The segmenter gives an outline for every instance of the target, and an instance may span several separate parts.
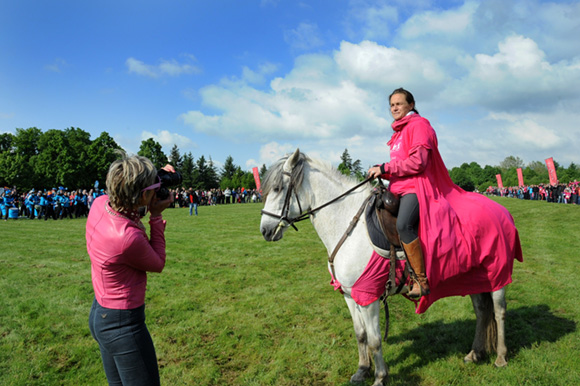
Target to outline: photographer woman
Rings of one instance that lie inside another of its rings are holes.
[[[110,385],[160,385],[157,360],[154,345],[145,323],[144,303],[148,272],[162,272],[166,261],[164,232],[165,224],[161,214],[173,201],[173,195],[163,201],[158,199],[155,192],[159,189],[161,184],[154,166],[147,158],[139,156],[124,156],[110,165],[106,181],[108,196],[100,196],[93,201],[87,220],[86,231],[87,250],[90,257],[92,280],[95,296],[89,318],[89,326],[93,337],[98,342],[107,379]],[[149,210],[150,239],[148,238],[141,217]],[[173,167],[167,165],[164,170],[174,172]]]

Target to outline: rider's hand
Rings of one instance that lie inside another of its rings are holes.
[[[367,174],[369,177],[376,178],[380,176],[381,176],[381,170],[379,166],[374,166],[370,168],[369,169],[367,173]]]

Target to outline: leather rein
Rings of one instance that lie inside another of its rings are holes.
[[[290,183],[284,201],[281,214],[277,215],[264,210],[261,211],[262,215],[267,215],[279,219],[278,229],[285,226],[291,226],[298,232],[298,228],[293,224],[307,219],[320,210],[332,204],[346,196],[373,179],[373,177],[368,177],[363,181],[343,193],[335,198],[313,209],[303,212],[291,173],[287,172],[283,172],[283,174],[290,177]],[[333,251],[329,256],[328,260],[330,264],[333,277],[335,276],[334,267],[334,259],[340,248],[356,225],[360,217],[371,197],[370,195],[364,201],[357,213],[351,221],[347,229],[335,247]],[[293,218],[288,217],[292,195],[293,193],[295,197],[301,214]]]
[[[267,215],[279,219],[282,226],[291,226],[298,232],[298,228],[293,224],[308,219],[310,215],[314,214],[320,210],[332,204],[346,196],[373,179],[372,177],[368,177],[363,181],[343,193],[335,198],[315,208],[302,212],[302,209],[299,198],[296,192],[295,185],[290,172],[283,172],[283,174],[290,177],[290,183],[284,201],[281,214],[279,215],[264,210],[260,211],[262,215]],[[292,194],[295,196],[301,214],[299,216],[291,218],[288,215],[290,210],[290,206]]]

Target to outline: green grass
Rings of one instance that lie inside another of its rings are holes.
[[[147,322],[156,346],[163,385],[346,385],[357,367],[358,354],[349,313],[342,296],[332,290],[326,266],[326,252],[309,222],[299,223],[300,232],[288,231],[282,242],[266,243],[259,232],[260,204],[201,207],[199,217],[190,217],[186,209],[167,209],[167,264],[162,274],[149,274],[147,298]],[[513,283],[508,289],[507,337],[509,367],[496,370],[493,357],[477,365],[463,365],[462,358],[470,349],[475,326],[470,299],[457,297],[439,300],[424,315],[414,315],[412,303],[399,296],[390,299],[391,325],[388,343],[384,347],[384,356],[390,369],[390,385],[580,385],[580,334],[576,325],[580,319],[578,259],[580,248],[580,207],[498,198],[513,214],[520,233],[525,261],[514,265]],[[98,349],[88,330],[88,315],[93,296],[89,263],[84,240],[84,220],[34,221],[20,219],[0,223],[0,385],[104,385],[106,381]]]

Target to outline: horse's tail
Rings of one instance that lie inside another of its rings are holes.
[[[497,340],[498,336],[497,325],[494,312],[494,306],[492,298],[491,293],[481,294],[482,304],[482,322],[483,326],[482,331],[484,332],[485,336],[483,340],[485,343],[485,349],[487,353],[491,353],[497,351]]]

